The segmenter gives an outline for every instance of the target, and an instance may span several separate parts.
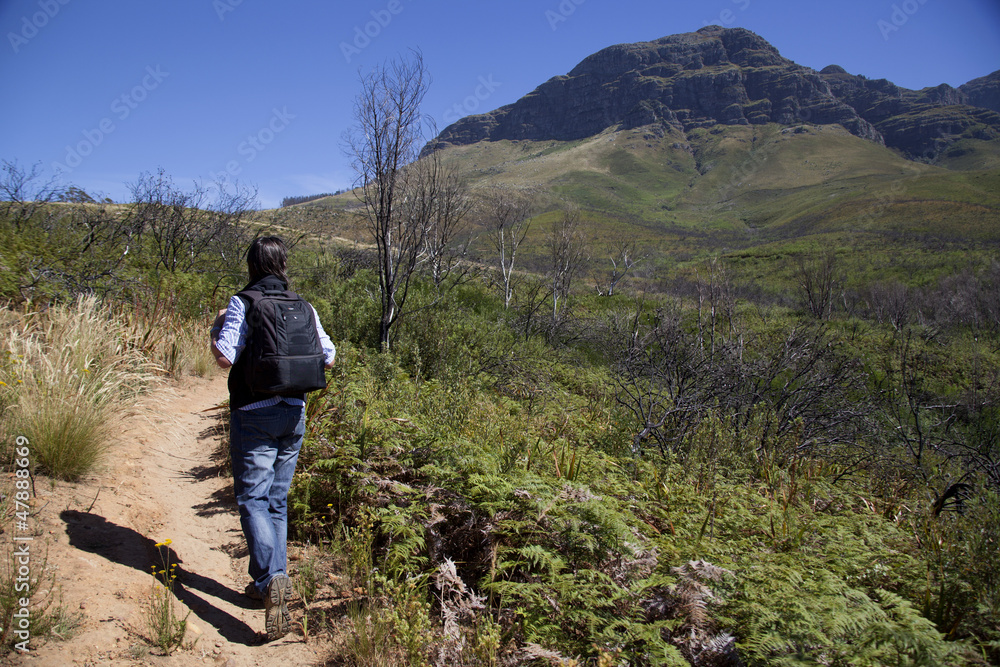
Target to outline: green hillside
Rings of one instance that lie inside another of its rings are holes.
[[[944,264],[952,266],[956,260],[947,250],[974,262],[987,261],[1000,238],[1000,168],[962,168],[996,164],[1000,142],[966,139],[955,144],[933,164],[909,160],[892,150],[855,136],[838,126],[801,125],[789,127],[772,124],[756,126],[720,126],[695,130],[685,135],[646,128],[627,131],[610,130],[588,139],[569,142],[498,141],[447,147],[441,158],[467,178],[473,190],[498,183],[537,192],[538,210],[525,253],[526,267],[544,270],[543,238],[557,211],[573,206],[580,208],[586,236],[593,247],[623,232],[641,245],[654,274],[711,256],[745,252],[773,258],[773,266],[754,273],[757,278],[787,273],[787,257],[822,252],[832,234],[842,248],[856,248],[863,259],[892,254],[894,262],[930,251]],[[351,192],[267,213],[267,217],[281,223],[361,241],[366,237],[356,214],[360,204]],[[901,276],[917,283],[917,273]],[[927,270],[936,260],[919,264]]]

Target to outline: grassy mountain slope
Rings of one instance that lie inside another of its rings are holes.
[[[860,138],[835,125],[771,125],[717,126],[683,133],[648,127],[624,131],[608,130],[596,136],[576,141],[493,141],[445,148],[440,156],[468,179],[473,190],[498,183],[538,192],[538,212],[522,256],[525,270],[545,271],[544,237],[552,221],[568,206],[578,206],[594,264],[604,261],[601,249],[605,241],[622,233],[636,240],[649,260],[644,264],[654,283],[690,261],[722,253],[751,259],[753,280],[778,279],[768,287],[781,291],[787,284],[790,258],[815,255],[835,248],[865,275],[871,266],[896,266],[893,277],[913,285],[966,262],[986,262],[1000,240],[1000,168],[958,170],[992,164],[1000,157],[1000,142],[969,139],[954,144],[932,164],[908,160],[897,152]],[[356,214],[360,204],[352,192],[270,212],[280,224],[363,241],[368,238]]]

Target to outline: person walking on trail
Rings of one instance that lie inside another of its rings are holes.
[[[231,368],[228,381],[231,416],[230,446],[235,494],[250,556],[249,573],[253,581],[245,587],[247,596],[264,602],[267,641],[280,638],[289,632],[290,620],[287,604],[293,588],[287,573],[287,496],[305,431],[305,391],[325,385],[324,369],[333,367],[336,349],[323,329],[314,307],[298,300],[298,331],[285,319],[284,312],[292,312],[297,295],[289,291],[286,272],[287,248],[280,238],[274,236],[255,239],[246,254],[249,277],[247,286],[231,298],[226,309],[219,312],[211,332],[211,350],[220,368]],[[262,339],[285,336],[286,331],[299,342],[309,337],[316,353],[310,367],[303,369],[301,356],[290,356],[279,361],[294,364],[282,372],[269,371],[259,352]],[[284,384],[270,385],[262,390],[253,373],[284,376]],[[270,330],[266,328],[271,307],[265,308],[261,301],[267,297],[280,301],[277,318],[270,316]],[[304,376],[311,376],[313,384],[296,383]],[[315,385],[317,373],[322,385]]]

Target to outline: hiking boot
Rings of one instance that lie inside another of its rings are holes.
[[[258,601],[263,601],[263,597],[257,588],[254,582],[250,582],[245,588],[244,592],[245,596],[253,600]]]
[[[285,574],[277,574],[270,581],[264,594],[265,612],[265,629],[268,642],[282,637],[288,633],[290,626],[290,615],[286,604],[292,594],[292,585],[290,579]]]

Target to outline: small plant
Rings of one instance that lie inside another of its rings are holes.
[[[353,586],[363,588],[366,594],[371,594],[372,575],[374,570],[372,551],[374,539],[374,518],[370,512],[366,511],[361,514],[358,525],[353,528],[343,526],[344,541],[347,546],[348,564],[347,571]]]
[[[411,577],[402,581],[386,582],[385,590],[393,602],[387,614],[393,628],[395,638],[407,656],[408,664],[414,667],[429,667],[430,663],[427,657],[428,647],[433,640],[430,616],[430,604],[427,598],[426,585],[426,577],[417,578]]]
[[[315,598],[319,590],[322,574],[316,566],[316,562],[313,558],[305,559],[299,568],[296,576],[293,580],[293,587],[303,603],[303,615],[301,624],[304,638],[309,639],[309,605]]]
[[[81,614],[69,612],[54,592],[54,574],[47,565],[47,554],[31,562],[31,571],[26,579],[17,572],[17,562],[11,546],[8,542],[0,552],[4,565],[0,570],[0,647],[0,651],[17,649],[23,652],[34,647],[39,639],[53,637],[65,640],[71,637],[81,622]],[[22,607],[22,600],[30,600],[30,607]],[[21,616],[27,610],[27,616]]]
[[[357,603],[350,603],[348,610],[348,614],[352,631],[347,639],[345,649],[348,664],[358,667],[393,667],[406,664],[395,650],[395,644],[392,640],[393,626],[381,609],[363,607]]]
[[[176,563],[171,563],[169,546],[172,542],[168,539],[156,545],[160,559],[160,565],[152,565],[152,574],[156,580],[152,588],[147,613],[147,624],[150,635],[150,641],[168,655],[183,644],[186,628],[186,624],[190,611],[183,618],[179,618],[174,606],[173,584],[176,579]]]

